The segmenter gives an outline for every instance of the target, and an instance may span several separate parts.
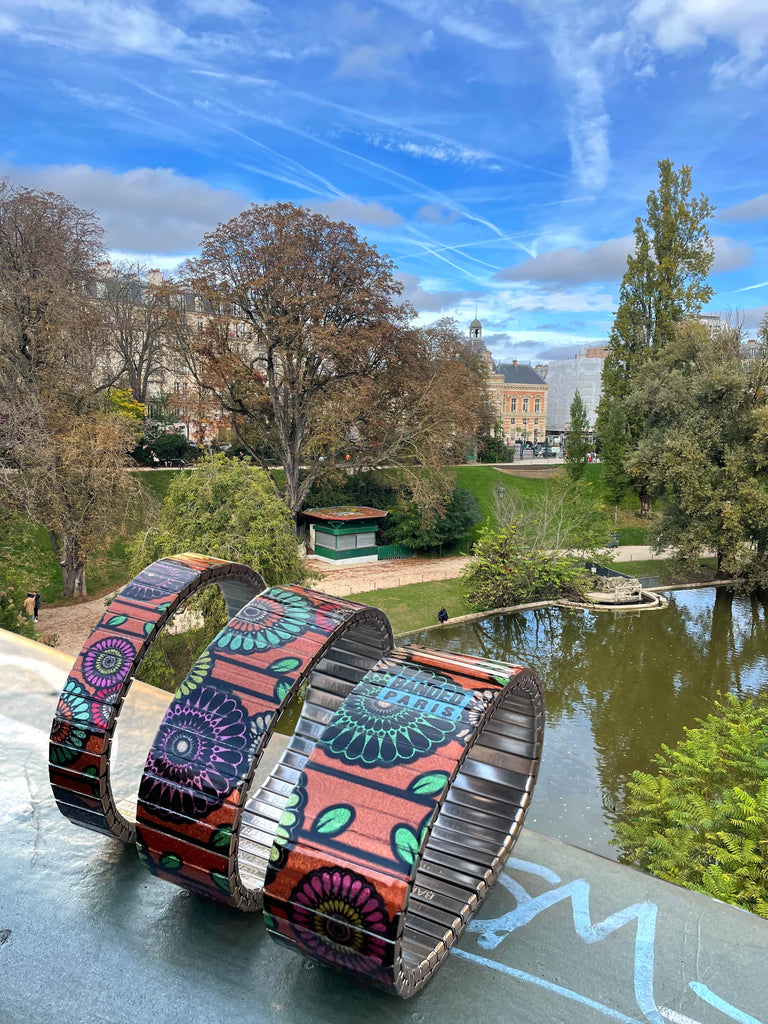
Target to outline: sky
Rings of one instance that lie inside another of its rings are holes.
[[[662,158],[692,166],[694,193],[706,193],[718,211],[709,224],[717,253],[710,281],[716,293],[707,310],[744,321],[750,337],[768,309],[768,8],[766,0],[347,0],[325,3],[221,0],[5,0],[0,5],[0,173],[25,186],[55,191],[100,216],[111,254],[170,272],[197,250],[204,234],[253,203],[289,201],[354,224],[361,235],[390,257],[422,324],[452,316],[464,329],[478,313],[485,342],[497,361],[562,359],[607,340],[637,216],[642,216]]]

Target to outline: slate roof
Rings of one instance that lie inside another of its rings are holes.
[[[510,363],[508,364],[499,364],[496,371],[504,376],[505,383],[510,384],[527,384],[531,385],[544,386],[545,382],[534,370],[529,364],[519,364],[516,366]]]

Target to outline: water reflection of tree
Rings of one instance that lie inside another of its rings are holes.
[[[538,672],[545,686],[548,725],[555,728],[560,720],[584,711],[591,722],[596,761],[606,808],[622,809],[628,780],[634,769],[649,770],[662,743],[673,745],[683,737],[683,728],[708,713],[718,692],[754,690],[756,670],[764,666],[768,647],[768,604],[765,598],[735,598],[727,588],[710,591],[685,592],[673,597],[667,610],[620,614],[580,612],[551,608],[494,617],[457,627],[441,635],[440,645],[494,659],[520,661]],[[425,634],[420,642],[435,643],[434,634]],[[762,676],[762,688],[768,690],[768,682]]]

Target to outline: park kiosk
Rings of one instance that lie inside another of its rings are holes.
[[[386,510],[362,506],[335,506],[305,510],[302,514],[309,526],[309,541],[317,558],[331,562],[343,561],[347,564],[378,561],[379,556],[377,538],[378,527],[387,514]]]

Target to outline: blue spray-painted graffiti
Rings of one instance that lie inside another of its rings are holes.
[[[634,997],[642,1019],[629,1016],[615,1008],[543,978],[516,969],[489,958],[458,949],[453,950],[456,955],[539,986],[572,1001],[593,1008],[608,1018],[631,1024],[668,1024],[672,1022],[698,1024],[692,1019],[657,1003],[654,992],[654,952],[658,907],[651,903],[637,903],[616,912],[601,922],[592,923],[589,905],[590,884],[581,878],[561,884],[561,878],[545,866],[512,858],[507,865],[516,871],[537,876],[555,887],[536,896],[531,895],[520,883],[507,874],[500,876],[500,882],[517,901],[514,909],[494,919],[472,921],[467,930],[477,934],[479,947],[486,950],[493,950],[514,931],[530,922],[545,910],[565,900],[571,900],[574,927],[577,935],[588,944],[598,943],[624,926],[636,922],[633,975]],[[701,999],[739,1024],[762,1024],[756,1018],[729,1003],[698,982],[691,982],[689,988]]]

